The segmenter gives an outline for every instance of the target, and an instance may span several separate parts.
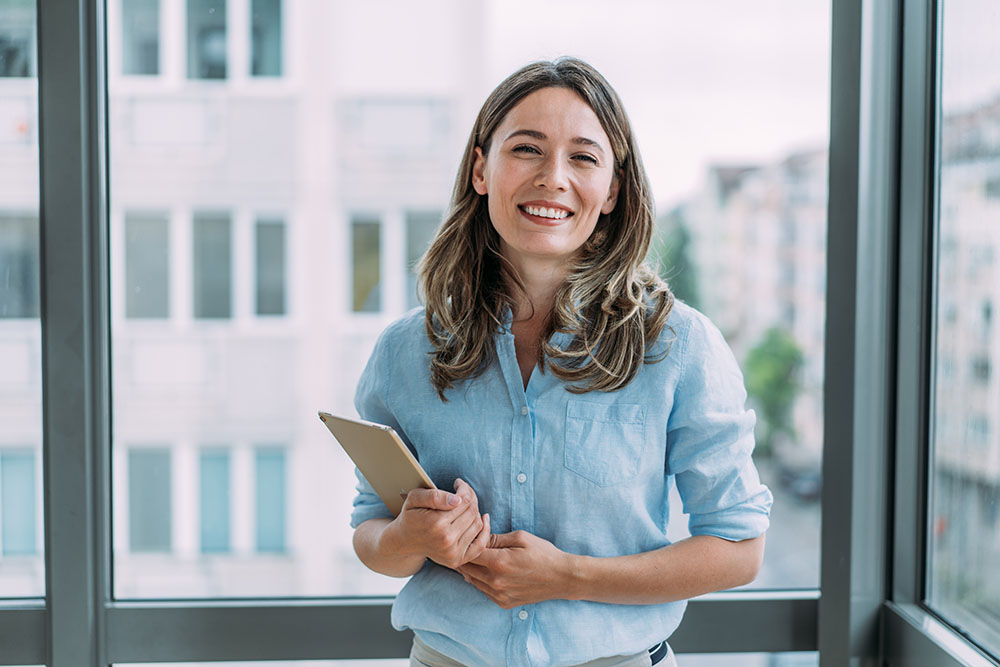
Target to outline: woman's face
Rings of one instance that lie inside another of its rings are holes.
[[[502,240],[502,252],[521,272],[543,269],[565,270],[569,259],[591,235],[600,215],[610,213],[615,206],[618,187],[610,141],[593,110],[576,92],[566,88],[550,87],[533,92],[518,103],[507,115],[493,134],[490,151],[485,157],[477,146],[472,178],[475,191],[488,197],[488,209],[492,223]]]

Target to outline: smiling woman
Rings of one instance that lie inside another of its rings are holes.
[[[427,309],[410,313],[383,332],[357,387],[356,406],[363,418],[392,426],[417,456],[438,489],[411,491],[394,518],[361,475],[352,521],[356,553],[370,569],[393,577],[413,576],[392,605],[394,627],[415,630],[411,664],[675,665],[666,639],[680,623],[688,597],[752,582],[761,564],[771,498],[751,461],[754,421],[736,362],[718,330],[701,314],[679,301],[643,261],[653,232],[652,204],[639,154],[620,100],[602,75],[578,59],[529,64],[506,79],[490,94],[477,119],[457,177],[452,208],[420,266]],[[665,534],[672,515],[667,497],[675,484],[690,516],[691,537],[674,542]]]
[[[591,235],[600,215],[607,215],[615,208],[618,186],[609,141],[594,112],[578,94],[567,88],[545,88],[530,94],[511,111],[496,132],[503,140],[487,157],[478,146],[473,171],[473,186],[479,195],[488,195],[490,220],[500,236],[502,255],[513,263],[519,275],[549,276],[561,282],[568,261]]]

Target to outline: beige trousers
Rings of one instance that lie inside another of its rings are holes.
[[[415,636],[410,656],[410,667],[468,667],[432,649]],[[650,667],[651,659],[647,651],[639,654],[627,656],[615,656],[603,658],[585,663],[578,667]],[[658,663],[657,667],[678,667],[672,649],[665,658]]]

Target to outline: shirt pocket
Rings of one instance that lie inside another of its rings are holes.
[[[564,467],[599,486],[606,487],[625,483],[637,475],[645,446],[644,427],[646,406],[635,404],[604,404],[578,400],[569,400],[567,406],[564,451]]]

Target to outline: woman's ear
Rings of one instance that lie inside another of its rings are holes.
[[[616,173],[613,177],[609,190],[608,198],[602,206],[601,211],[602,214],[610,214],[614,209],[616,205],[620,182],[620,178],[621,174]]]
[[[483,195],[487,194],[487,188],[485,176],[486,161],[481,149],[478,145],[475,149],[475,160],[472,171],[472,183],[473,187],[478,194]]]

